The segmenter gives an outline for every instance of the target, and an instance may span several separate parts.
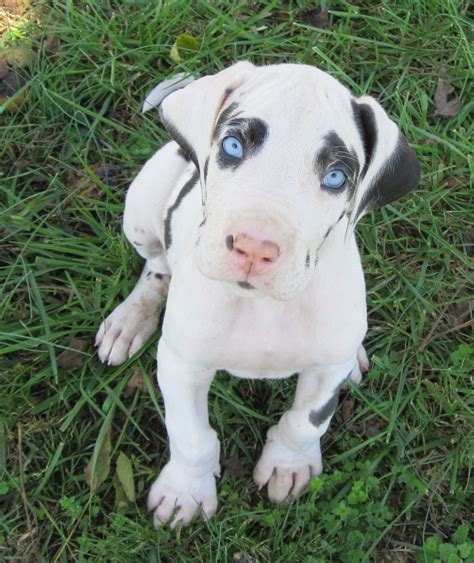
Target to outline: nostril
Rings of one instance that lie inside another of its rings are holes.
[[[225,239],[225,244],[228,250],[233,250],[234,244],[234,239],[233,235],[228,235]]]
[[[274,258],[266,257],[262,257],[262,261],[269,263],[274,262],[275,260]]]

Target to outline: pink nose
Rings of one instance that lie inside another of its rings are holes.
[[[239,233],[234,239],[231,236],[226,238],[226,244],[231,252],[231,257],[234,264],[238,269],[244,272],[248,275],[259,275],[267,272],[277,260],[280,254],[280,248],[275,242],[259,239],[243,233]]]

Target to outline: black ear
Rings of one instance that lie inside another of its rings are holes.
[[[420,180],[421,174],[421,168],[416,154],[409,146],[405,138],[399,129],[382,108],[373,98],[365,96],[352,101],[353,114],[364,146],[365,162],[357,188],[355,192],[351,206],[352,210],[350,223],[354,226],[362,215],[378,208],[399,198],[416,187]]]

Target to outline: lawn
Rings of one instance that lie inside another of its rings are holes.
[[[403,561],[474,561],[473,525],[473,414],[472,279],[474,228],[470,162],[473,100],[468,87],[473,68],[469,40],[468,2],[455,0],[333,1],[328,15],[317,1],[194,2],[186,1],[38,1],[22,15],[9,0],[0,12],[2,18],[0,185],[0,561],[232,561],[236,562]],[[372,366],[361,387],[351,386],[345,393],[322,444],[326,472],[313,480],[308,493],[290,505],[273,507],[251,481],[251,472],[263,445],[266,430],[290,404],[296,381],[250,382],[220,374],[210,391],[210,418],[221,440],[222,476],[218,484],[220,508],[211,522],[197,521],[179,531],[153,530],[145,505],[147,490],[168,456],[162,401],[155,381],[156,337],[127,363],[114,369],[100,364],[92,344],[99,323],[131,290],[142,263],[121,234],[121,217],[126,187],[145,161],[168,139],[155,110],[140,114],[145,95],[159,81],[183,70],[204,76],[243,58],[258,64],[296,62],[316,65],[332,74],[357,94],[375,95],[401,127],[421,160],[424,179],[416,192],[360,221],[358,235],[368,287],[369,330],[365,342]]]

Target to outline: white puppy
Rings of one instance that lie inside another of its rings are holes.
[[[174,139],[149,159],[128,191],[124,219],[124,233],[146,262],[141,278],[128,298],[103,322],[96,338],[101,360],[116,365],[135,353],[157,328],[160,304],[169,288],[165,318],[158,347],[158,382],[164,399],[171,457],[152,486],[148,502],[156,524],[188,522],[200,509],[208,519],[217,509],[215,477],[219,475],[219,441],[208,421],[207,394],[218,369],[244,378],[283,378],[299,375],[294,404],[269,431],[266,444],[253,474],[259,488],[267,484],[270,500],[279,503],[302,492],[312,476],[322,472],[320,439],[326,431],[337,404],[339,391],[348,378],[360,380],[360,369],[369,367],[362,343],[367,328],[364,278],[354,235],[355,224],[362,215],[401,196],[416,186],[420,177],[419,161],[392,120],[372,97],[356,98],[331,76],[311,66],[286,64],[260,67],[242,61],[213,76],[204,77],[166,96],[161,106],[162,123]]]

